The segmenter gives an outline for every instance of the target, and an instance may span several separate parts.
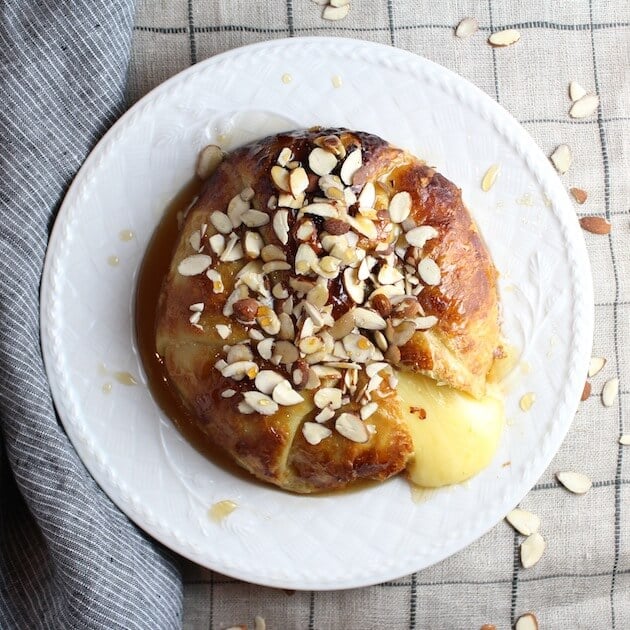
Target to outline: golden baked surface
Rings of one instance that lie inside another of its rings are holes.
[[[316,128],[272,136],[234,151],[217,166],[186,216],[161,295],[157,316],[156,344],[172,384],[205,433],[255,476],[298,493],[340,488],[358,479],[383,480],[404,470],[413,454],[412,440],[401,410],[404,403],[422,405],[422,401],[401,401],[396,391],[399,370],[411,370],[478,398],[485,396],[486,376],[500,347],[496,269],[455,185],[416,158],[368,133]],[[216,157],[216,148],[205,156]]]

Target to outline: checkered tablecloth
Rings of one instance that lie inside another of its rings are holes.
[[[596,308],[594,355],[608,358],[604,370],[592,380],[592,395],[581,405],[569,436],[548,470],[521,504],[540,516],[547,549],[539,564],[527,570],[521,568],[517,549],[523,538],[502,522],[472,546],[436,566],[410,576],[373,587],[341,592],[287,592],[245,584],[190,564],[185,565],[184,628],[211,629],[253,623],[255,615],[262,615],[271,629],[476,629],[487,623],[508,629],[523,612],[535,611],[542,628],[630,629],[630,448],[617,443],[621,433],[630,433],[630,146],[630,4],[624,0],[518,1],[353,0],[348,17],[334,24],[321,19],[321,7],[310,0],[142,0],[137,13],[127,90],[130,104],[171,75],[209,56],[249,43],[288,36],[319,35],[353,37],[389,44],[412,51],[450,68],[483,89],[512,113],[548,154],[560,143],[569,144],[575,159],[563,182],[588,191],[588,202],[575,208],[578,215],[605,215],[613,225],[610,236],[585,235],[593,270]],[[581,120],[570,119],[567,86],[572,79],[599,95],[602,102],[597,114]],[[565,469],[583,472],[594,481],[592,490],[580,498],[559,487],[553,473]],[[522,40],[506,49],[493,49],[485,42],[490,32],[505,28],[519,29]],[[465,41],[454,38],[453,27],[466,15],[478,18],[480,31]],[[611,408],[603,407],[600,395],[604,381],[618,375],[621,393]]]

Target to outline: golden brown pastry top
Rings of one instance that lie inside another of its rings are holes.
[[[220,162],[187,215],[162,293],[157,318],[157,349],[182,400],[208,435],[255,475],[289,489],[302,492],[339,487],[360,478],[383,479],[402,470],[411,454],[411,439],[400,417],[395,374],[398,369],[414,370],[479,398],[484,395],[487,375],[500,342],[495,268],[457,189],[451,182],[411,155],[368,133],[316,128],[269,137],[236,150]],[[339,400],[322,404],[329,389],[340,391]]]

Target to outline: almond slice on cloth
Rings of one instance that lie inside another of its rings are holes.
[[[588,376],[592,377],[599,373],[602,370],[606,363],[606,359],[599,357],[592,357],[590,361],[588,372]]]
[[[455,36],[461,39],[469,37],[478,31],[479,27],[478,20],[472,17],[468,17],[461,20],[457,26],[455,30]]]
[[[529,536],[537,532],[540,526],[540,521],[539,517],[532,513],[520,508],[515,508],[505,517],[509,524],[517,531],[525,536]]]
[[[574,102],[569,112],[570,117],[579,119],[587,117],[595,113],[599,106],[599,97],[594,94],[587,94]]]
[[[505,29],[491,34],[488,39],[489,44],[494,47],[506,47],[515,43],[520,39],[520,32],[514,29]]]
[[[579,100],[587,94],[586,90],[576,81],[571,81],[569,85],[569,94],[572,101],[575,102]]]
[[[566,489],[575,494],[585,494],[592,486],[592,482],[585,474],[569,471],[564,471],[556,473],[557,479]]]
[[[550,159],[558,172],[562,174],[566,173],[572,164],[573,157],[569,146],[565,144],[560,144],[551,155]]]
[[[591,233],[601,235],[605,235],[611,233],[611,225],[605,218],[596,216],[587,216],[579,219],[579,223],[583,229]]]
[[[611,407],[614,403],[617,397],[618,392],[619,388],[619,379],[615,377],[607,381],[604,385],[602,392],[602,400],[603,404],[607,407]]]
[[[588,196],[587,192],[580,188],[572,187],[570,191],[576,202],[581,205],[584,204]]]
[[[532,612],[528,612],[518,618],[515,625],[515,630],[539,630],[539,627],[537,618]]]
[[[542,536],[537,532],[527,537],[520,547],[520,555],[523,568],[529,568],[535,565],[539,561],[543,554],[546,546],[546,544]]]
[[[347,16],[350,8],[350,4],[346,4],[346,5],[338,7],[332,6],[326,6],[323,11],[322,15],[323,19],[333,21],[341,20]]]

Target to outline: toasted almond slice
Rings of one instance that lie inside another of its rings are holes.
[[[213,269],[208,269],[206,272],[206,276],[212,283],[213,293],[218,294],[224,292],[224,287],[221,275],[217,270]]]
[[[331,204],[325,203],[313,203],[305,206],[301,209],[301,214],[311,214],[322,217],[327,218],[337,218],[339,214],[336,207]]]
[[[433,259],[426,257],[419,262],[418,267],[418,272],[420,277],[427,285],[436,286],[440,284],[441,280],[441,272],[439,267]]]
[[[628,445],[630,445],[630,434],[625,434],[619,437],[619,444],[627,446]]]
[[[309,182],[308,176],[304,168],[298,167],[291,171],[289,179],[289,183],[291,194],[296,198],[308,188]]]
[[[431,315],[427,316],[416,317],[412,320],[415,326],[416,330],[427,330],[431,328],[437,324],[439,320],[436,316]]]
[[[365,308],[354,308],[354,316],[356,327],[368,330],[384,330],[387,325],[385,320],[375,311]]]
[[[586,90],[576,81],[571,81],[569,85],[569,94],[572,101],[575,102],[579,100],[587,94]]]
[[[378,403],[374,402],[370,402],[360,408],[360,414],[361,420],[365,421],[377,411],[378,407]]]
[[[382,285],[389,285],[394,284],[404,279],[403,274],[395,267],[388,264],[384,264],[379,271],[377,278],[378,278],[378,282]]]
[[[330,174],[337,165],[337,157],[331,152],[319,147],[317,147],[310,152],[308,159],[309,167],[316,175],[323,176]]]
[[[334,340],[338,340],[342,339],[347,335],[351,333],[355,325],[354,318],[354,309],[351,309],[335,321],[334,325],[329,331]],[[345,271],[344,273],[344,287],[345,285]]]
[[[193,312],[202,312],[204,309],[204,305],[203,301],[198,303],[194,303],[189,306],[189,310]]]
[[[607,407],[611,407],[614,403],[617,397],[619,389],[619,379],[615,377],[607,381],[604,385],[602,392],[602,400],[603,404]]]
[[[364,186],[360,194],[359,193],[358,201],[360,208],[373,208],[375,203],[376,195],[374,184],[371,182],[367,182]]]
[[[282,244],[286,245],[288,242],[289,229],[288,220],[288,210],[284,209],[280,209],[274,214],[272,226],[276,235]]]
[[[275,165],[271,168],[271,172],[270,172],[272,180],[278,189],[284,192],[290,192],[289,179],[289,172],[287,169],[277,165]]]
[[[569,189],[577,203],[581,205],[584,204],[588,196],[587,192],[582,189],[573,187]]]
[[[328,6],[325,7],[322,14],[323,19],[333,21],[341,20],[347,16],[350,8],[349,4],[340,7]]]
[[[248,391],[243,394],[246,403],[248,404],[257,412],[264,415],[272,415],[279,410],[278,404],[268,396],[258,391]]]
[[[214,211],[210,216],[210,221],[217,230],[219,232],[223,234],[229,234],[233,231],[233,226],[231,220],[224,212]]]
[[[201,247],[201,235],[199,231],[195,231],[190,237],[189,239],[189,243],[191,247],[195,252],[199,252]]]
[[[360,216],[354,217],[348,216],[347,221],[354,231],[363,235],[371,240],[375,240],[378,236],[378,232],[376,226],[372,220],[367,218],[368,217]]]
[[[197,162],[196,171],[197,176],[201,179],[205,179],[212,175],[224,159],[225,155],[219,146],[211,144],[205,147],[199,154]]]
[[[270,219],[269,215],[265,212],[253,209],[248,209],[241,217],[242,221],[246,226],[251,227],[260,227],[269,223]]]
[[[262,370],[255,376],[255,385],[258,390],[259,391],[265,394],[271,394],[279,383],[286,380],[282,375],[272,370]]]
[[[262,236],[257,232],[246,231],[244,239],[244,251],[246,256],[251,259],[255,259],[259,257],[264,244]]]
[[[561,174],[564,174],[570,168],[572,161],[572,154],[569,146],[565,144],[560,144],[551,155],[550,158],[557,171]]]
[[[236,362],[226,365],[221,371],[222,376],[226,378],[242,378],[247,375],[248,377],[255,378],[258,371],[258,365],[252,361],[236,361]]]
[[[271,359],[274,342],[274,338],[267,338],[260,341],[257,345],[257,350],[259,354],[263,359],[267,360]]]
[[[532,612],[528,612],[518,618],[515,625],[515,630],[539,630],[539,627],[537,618]]]
[[[232,389],[226,389],[221,393],[221,397],[224,398],[230,398],[234,396],[237,393],[236,390]]]
[[[539,517],[532,513],[519,508],[515,508],[505,517],[512,527],[522,534],[522,535],[529,536],[537,532],[540,526],[540,521]]]
[[[591,383],[588,381],[586,381],[584,386],[583,389],[580,400],[584,401],[588,399],[591,393],[592,389]]]
[[[526,538],[520,546],[520,554],[522,566],[525,568],[529,568],[536,564],[543,555],[546,545],[542,536],[536,532]]]
[[[491,34],[488,39],[489,44],[495,47],[505,47],[516,43],[520,38],[520,32],[514,29],[505,29]]]
[[[280,152],[277,159],[277,164],[282,167],[285,167],[289,162],[293,160],[293,153],[289,147],[284,147]]]
[[[268,274],[277,271],[291,270],[291,266],[288,262],[277,260],[267,262],[263,265],[262,270],[264,274]]]
[[[340,408],[341,406],[342,393],[340,389],[331,387],[323,387],[316,392],[313,400],[317,408],[322,409],[328,407],[333,410]]]
[[[603,235],[609,234],[611,231],[611,225],[605,218],[596,216],[580,217],[579,222],[582,228],[587,231],[594,234]]]
[[[178,273],[183,276],[193,276],[198,275],[206,271],[212,262],[212,258],[210,256],[202,254],[196,254],[185,258],[178,264]]]
[[[273,400],[280,405],[285,406],[292,406],[304,401],[304,398],[297,392],[293,389],[289,381],[283,378],[274,388],[272,394]]]
[[[361,149],[356,149],[348,154],[341,167],[340,176],[343,182],[348,186],[352,185],[355,173],[362,167],[362,153]]]
[[[213,252],[214,253],[219,256],[222,254],[225,249],[225,238],[222,234],[218,233],[210,237],[209,240],[210,247]]]
[[[358,279],[356,269],[348,267],[344,270],[343,277],[343,281],[345,289],[349,297],[357,304],[363,304],[365,297],[365,282]]]
[[[324,439],[332,435],[332,431],[320,424],[311,422],[305,422],[302,428],[302,434],[307,442],[312,445],[317,445]]]
[[[581,119],[591,115],[596,112],[599,106],[599,97],[595,94],[586,94],[578,100],[574,102],[568,114],[573,118]]]
[[[472,17],[468,17],[461,20],[457,26],[455,30],[455,36],[462,39],[469,37],[477,31],[479,27],[477,19]]]
[[[222,339],[226,339],[230,336],[231,332],[231,327],[227,325],[223,324],[218,324],[214,327],[216,328],[217,332]]]
[[[334,410],[329,407],[324,407],[315,417],[316,423],[324,423],[333,418],[335,414]]]
[[[557,479],[566,489],[575,494],[585,494],[592,486],[592,482],[585,474],[568,471],[563,471],[555,474]]]
[[[335,423],[335,429],[342,435],[353,442],[360,443],[364,443],[368,441],[369,437],[369,433],[365,425],[357,415],[350,413],[341,413],[338,417]]]
[[[405,237],[408,243],[414,247],[423,248],[427,241],[437,237],[439,234],[435,228],[431,226],[422,226],[413,228],[406,232]]]
[[[488,169],[482,178],[481,187],[484,192],[488,192],[493,186],[497,178],[500,171],[500,166],[496,164],[492,164]]]
[[[411,210],[412,202],[411,195],[406,191],[402,191],[395,194],[390,201],[389,206],[389,212],[390,218],[393,223],[400,224],[408,218]]]
[[[234,196],[229,202],[227,210],[227,214],[231,222],[234,229],[240,226],[242,222],[241,219],[242,214],[250,208],[249,202],[244,200],[240,194]]]
[[[201,316],[201,312],[193,312],[191,316],[190,314],[189,321],[189,322],[194,325],[198,324],[200,320]]]
[[[247,414],[254,414],[254,409],[250,405],[243,400],[239,402],[237,408],[240,413]],[[227,630],[242,630],[247,628],[243,626],[239,626]]]

